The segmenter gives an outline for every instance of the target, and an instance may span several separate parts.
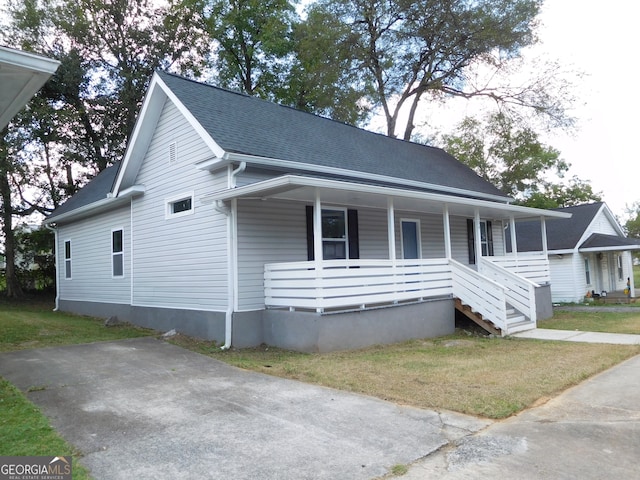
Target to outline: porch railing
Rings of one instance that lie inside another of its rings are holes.
[[[524,277],[506,269],[498,263],[485,257],[481,257],[478,266],[478,270],[482,275],[491,279],[504,288],[506,302],[515,308],[519,311],[532,322],[536,322],[536,303],[535,290],[538,285]]]
[[[307,309],[322,312],[333,309],[340,310],[361,308],[429,298],[455,296],[504,332],[509,333],[508,304],[533,321],[536,317],[535,294],[535,284],[482,257],[476,271],[454,260],[441,258],[413,260],[336,260],[324,261],[318,270],[314,261],[266,264],[264,273],[265,289],[265,306],[274,308]]]
[[[270,264],[265,265],[265,303],[267,307],[284,307],[316,310],[322,312],[328,309],[362,308],[372,305],[451,295],[452,291],[451,271],[446,258],[436,259],[404,260],[335,260],[323,261],[321,269],[316,269],[316,262],[293,262]]]
[[[531,281],[539,285],[546,284],[551,282],[550,265],[547,256],[542,253],[518,253],[517,256],[511,255],[491,257],[482,257],[487,260]]]

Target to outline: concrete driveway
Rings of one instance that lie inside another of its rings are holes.
[[[28,398],[40,407],[59,433],[83,453],[82,462],[98,480],[117,479],[199,479],[222,478],[251,479],[370,479],[387,474],[394,465],[412,463],[459,439],[485,428],[490,422],[452,413],[428,411],[401,406],[371,398],[245,371],[152,338],[12,352],[0,355],[0,374],[27,394]]]
[[[565,479],[569,480],[640,479],[639,461],[640,455],[640,356],[637,356],[568,390],[541,406],[523,412],[502,422],[497,422],[476,435],[471,435],[414,464],[403,480],[444,480],[505,478],[523,480]]]

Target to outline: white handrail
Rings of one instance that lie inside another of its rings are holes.
[[[495,281],[504,287],[506,300],[509,304],[518,310],[527,317],[530,321],[535,323],[537,318],[536,311],[535,291],[538,285],[524,277],[514,273],[484,257],[480,257],[478,264],[478,268],[479,272]]]
[[[458,298],[465,304],[470,306],[474,311],[479,313],[483,316],[485,320],[491,321],[495,326],[503,330],[507,329],[507,314],[505,290],[503,286],[491,279],[450,258],[449,263],[452,269],[453,285],[453,295]]]

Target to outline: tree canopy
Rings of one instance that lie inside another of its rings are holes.
[[[564,177],[570,166],[567,162],[561,159],[559,151],[543,143],[536,132],[526,124],[522,125],[512,118],[501,113],[492,113],[483,120],[467,117],[457,127],[454,132],[442,135],[441,140],[443,148],[471,168],[479,175],[495,185],[508,195],[516,199],[519,204],[541,208],[551,208],[564,207],[601,199],[600,194],[594,193],[588,181],[582,180],[575,176],[564,182]]]

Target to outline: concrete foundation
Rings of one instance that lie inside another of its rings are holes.
[[[416,338],[436,337],[451,334],[455,329],[454,304],[452,299],[446,298],[420,302],[354,311],[322,314],[311,312],[276,310],[237,312],[233,313],[232,345],[240,349],[264,344],[303,352],[322,352],[355,349],[377,344],[389,344]],[[225,312],[218,312],[133,306],[126,305],[60,300],[60,310],[101,318],[116,316],[121,320],[140,326],[161,331],[175,330],[187,335],[223,343],[225,336]]]

